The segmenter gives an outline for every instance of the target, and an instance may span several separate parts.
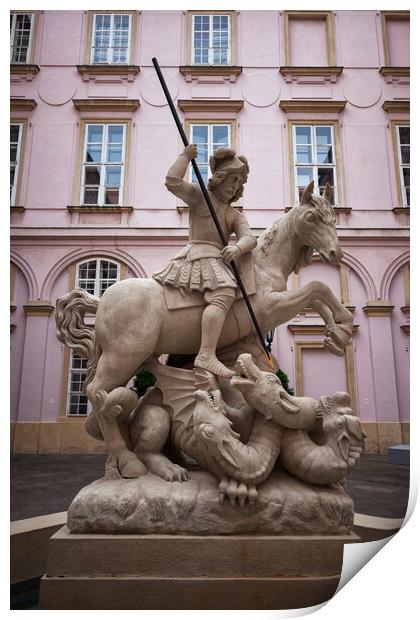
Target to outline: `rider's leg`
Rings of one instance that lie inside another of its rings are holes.
[[[201,345],[197,357],[195,358],[194,365],[209,371],[218,376],[230,377],[234,375],[234,372],[230,370],[219,361],[216,356],[216,350],[218,342],[225,320],[227,314],[235,298],[235,289],[232,287],[224,287],[213,291],[206,291],[204,298],[208,305],[204,308],[202,319]]]

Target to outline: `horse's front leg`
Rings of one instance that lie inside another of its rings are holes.
[[[339,355],[343,355],[346,344],[350,341],[352,335],[353,317],[351,313],[343,304],[338,301],[328,286],[322,282],[314,281],[300,288],[273,294],[268,305],[268,312],[270,323],[281,324],[289,321],[306,307],[312,307],[318,312],[325,322],[327,327],[327,336],[325,342],[326,348]]]

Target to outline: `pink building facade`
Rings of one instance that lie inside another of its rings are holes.
[[[339,390],[347,390],[368,435],[368,452],[383,452],[391,445],[409,442],[409,132],[409,12],[363,11],[125,11],[43,11],[11,14],[11,391],[12,451],[48,453],[102,451],[102,444],[88,437],[83,428],[88,406],[81,390],[85,364],[55,338],[56,299],[77,285],[98,296],[117,279],[149,276],[163,267],[188,238],[188,209],[164,188],[165,171],[183,148],[150,61],[156,55],[190,140],[199,144],[199,163],[206,176],[209,156],[219,146],[230,145],[249,159],[250,176],[238,208],[243,209],[256,236],[298,202],[299,192],[312,178],[320,191],[328,180],[333,186],[338,233],[344,256],[340,268],[316,260],[288,282],[290,289],[320,278],[354,313],[354,338],[341,359],[323,349],[322,321],[310,308],[275,331],[273,351],[296,393],[317,397]]]

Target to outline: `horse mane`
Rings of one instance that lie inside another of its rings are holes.
[[[261,236],[258,244],[263,254],[266,254],[268,250],[280,228],[286,226],[290,231],[290,225],[289,216],[290,212],[275,222],[268,228],[264,232]],[[312,256],[314,251],[312,247],[305,245],[303,245],[299,252],[295,263],[292,269],[294,273],[298,274],[300,269],[305,266],[311,264],[312,260]]]

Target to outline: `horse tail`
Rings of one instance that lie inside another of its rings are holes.
[[[99,302],[99,298],[92,295],[81,289],[75,289],[57,300],[56,311],[56,333],[59,340],[70,347],[75,354],[87,360],[87,373],[85,382],[83,388],[85,391],[88,384],[92,381],[95,374],[98,361],[102,352],[101,348],[96,339],[94,326],[89,326],[84,323],[84,317],[86,312],[96,314],[97,309]]]

